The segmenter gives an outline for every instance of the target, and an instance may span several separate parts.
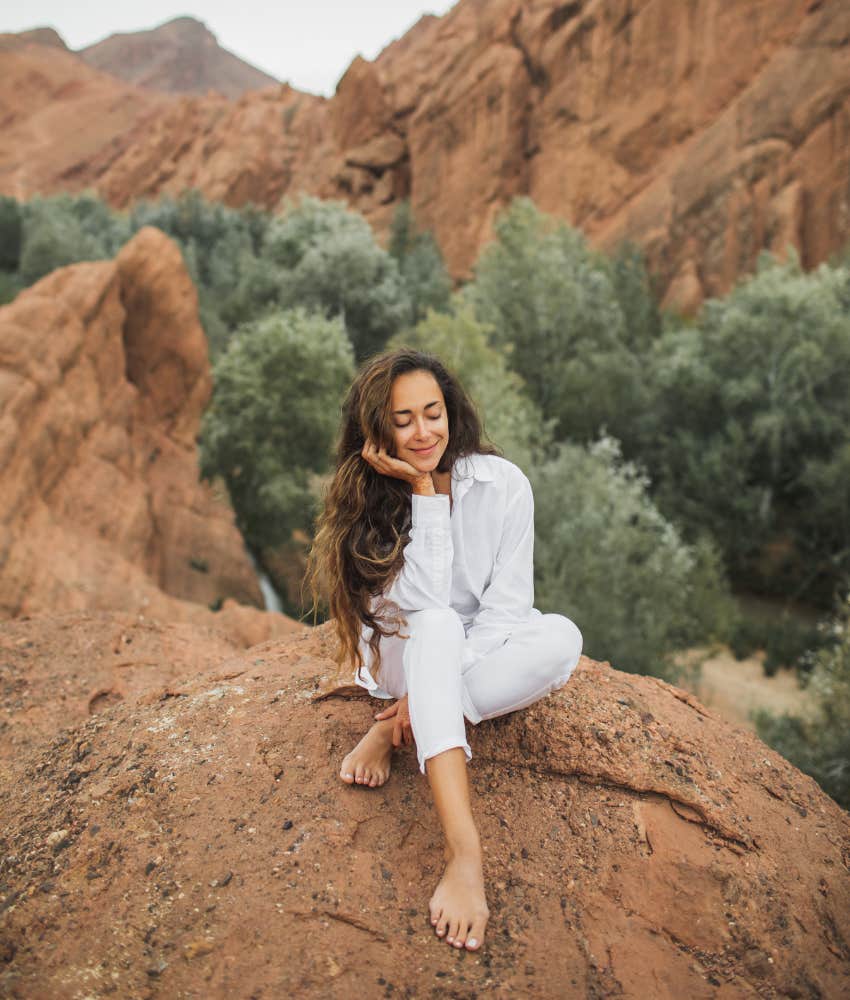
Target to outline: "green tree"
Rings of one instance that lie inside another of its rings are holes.
[[[0,270],[11,272],[17,271],[19,266],[22,240],[22,224],[20,208],[16,199],[8,196],[0,196]]]
[[[813,717],[807,718],[785,715],[778,717],[764,710],[756,714],[757,729],[760,737],[801,770],[810,775],[845,809],[850,809],[850,598],[847,598],[837,619],[830,628],[832,642],[815,654],[809,685],[816,697],[817,707]]]
[[[644,355],[652,346],[661,334],[663,325],[656,292],[646,266],[643,253],[638,246],[630,242],[622,243],[610,258],[604,259],[615,295],[624,321],[624,341],[630,349],[640,355]]]
[[[415,222],[409,200],[405,199],[396,207],[391,224],[388,251],[397,263],[411,303],[413,323],[423,319],[430,309],[440,312],[448,311],[452,287],[451,279],[447,271],[438,245],[431,232],[418,230]]]
[[[16,274],[8,272],[0,271],[0,305],[4,305],[13,301],[21,289],[22,285]]]
[[[675,527],[661,515],[648,496],[648,480],[633,464],[622,461],[619,444],[606,436],[588,447],[562,443],[554,457],[533,469],[530,476],[535,494],[535,588],[537,605],[544,611],[561,611],[576,621],[582,630],[587,654],[627,671],[673,677],[672,654],[727,631],[733,607],[725,589],[720,562],[714,549],[705,539],[692,546],[684,543]]]
[[[23,284],[31,284],[57,268],[81,261],[112,258],[127,239],[129,230],[126,220],[114,213],[95,195],[89,193],[77,196],[65,194],[46,198],[36,197],[22,206],[22,236],[19,274]]]
[[[279,303],[285,307],[300,306],[342,318],[359,360],[381,349],[392,335],[410,324],[411,304],[395,259],[378,245],[367,222],[340,202],[324,202],[306,196],[296,205],[290,205],[283,216],[273,220],[267,234],[264,255],[281,270]]]
[[[492,327],[494,341],[509,351],[510,365],[521,374],[545,416],[557,419],[557,437],[588,442],[604,428],[627,441],[646,403],[645,374],[641,352],[648,320],[634,334],[635,344],[630,343],[630,334],[619,300],[630,301],[640,290],[626,262],[616,268],[588,247],[582,233],[540,213],[529,198],[519,198],[495,221],[496,241],[484,250],[475,268],[475,280],[463,293],[475,304],[476,314]]]
[[[806,275],[795,259],[781,264],[764,255],[754,276],[740,284],[726,299],[707,302],[695,327],[668,331],[657,344],[650,363],[654,396],[651,412],[654,425],[644,458],[658,484],[657,497],[664,511],[682,522],[690,533],[708,529],[722,542],[730,569],[738,580],[762,588],[771,587],[804,596],[831,599],[834,587],[850,580],[850,448],[846,431],[850,423],[850,271],[824,266]]]
[[[388,347],[406,346],[436,355],[458,376],[464,387],[476,404],[483,419],[487,435],[506,457],[526,470],[551,442],[551,426],[543,418],[538,408],[527,395],[521,377],[509,369],[502,353],[488,342],[488,328],[477,321],[470,306],[456,298],[451,312],[447,314],[431,311],[413,330],[395,335]]]
[[[310,531],[316,502],[310,480],[328,469],[333,441],[338,428],[340,399],[353,374],[352,349],[341,322],[298,309],[269,315],[240,327],[214,366],[214,397],[204,416],[200,441],[202,475],[207,478],[223,477],[244,538],[254,551],[286,544],[295,530]]]

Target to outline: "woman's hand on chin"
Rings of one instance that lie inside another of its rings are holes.
[[[361,452],[363,459],[382,475],[402,480],[410,484],[413,492],[420,495],[435,495],[436,491],[430,472],[421,472],[405,461],[390,456],[384,448],[379,449],[370,441],[366,441]]]

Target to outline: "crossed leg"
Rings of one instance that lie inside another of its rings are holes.
[[[471,757],[464,726],[464,715],[473,723],[521,709],[566,683],[579,659],[582,636],[573,623],[559,615],[545,615],[515,629],[507,643],[463,669],[465,633],[457,613],[447,608],[421,611],[407,615],[407,639],[393,638],[382,643],[381,685],[396,698],[408,694],[411,721],[420,768],[428,778],[445,838],[446,870],[430,901],[431,922],[437,934],[455,946],[475,950],[481,945],[488,916],[482,869],[480,842],[472,813],[466,764]],[[387,779],[392,748],[392,718],[375,724],[343,762],[342,780],[375,786]]]

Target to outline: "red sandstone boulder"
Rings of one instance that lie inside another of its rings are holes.
[[[144,229],[123,248],[116,261],[80,264],[58,270],[19,295],[13,304],[0,309],[0,616],[76,610],[118,609],[168,621],[215,625],[248,645],[299,626],[280,615],[264,615],[257,580],[228,504],[199,479],[195,437],[212,387],[206,344],[198,319],[196,293],[176,245],[155,229]],[[207,606],[231,601],[216,615]]]
[[[482,835],[491,919],[484,948],[460,955],[435,937],[427,922],[427,900],[441,873],[441,839],[427,786],[409,749],[397,757],[389,782],[376,790],[341,785],[338,762],[369,723],[373,706],[363,693],[328,694],[331,647],[327,627],[235,652],[201,630],[132,622],[125,615],[24,619],[0,625],[4,685],[1,800],[3,857],[0,981],[4,995],[21,997],[282,996],[314,997],[455,996],[682,998],[814,997],[837,1000],[849,990],[850,819],[815,785],[752,735],[729,725],[677,688],[584,659],[566,688],[529,709],[471,729],[473,806]]]

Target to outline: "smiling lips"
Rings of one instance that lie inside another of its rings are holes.
[[[426,448],[417,449],[412,447],[410,450],[418,454],[423,456],[428,454],[436,448],[438,442],[434,442],[432,445]]]

